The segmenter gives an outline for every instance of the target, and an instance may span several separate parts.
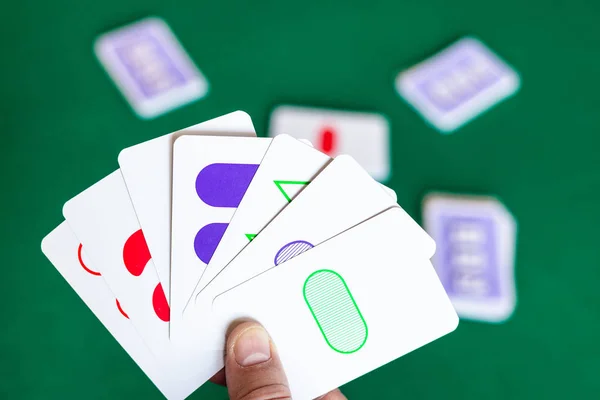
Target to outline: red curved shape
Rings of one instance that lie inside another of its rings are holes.
[[[120,304],[118,300],[119,299],[116,299],[116,303],[117,307],[120,312],[125,318],[129,319],[128,315],[125,313]]]
[[[101,273],[99,272],[94,271],[88,268],[87,267],[83,261],[82,256],[82,244],[79,244],[78,251],[77,250],[78,255],[78,259],[80,264],[85,271],[93,275],[97,276],[101,276]]]
[[[154,310],[159,319],[165,322],[169,322],[170,318],[170,309],[165,295],[161,284],[159,283],[156,287],[153,293],[152,300]]]
[[[318,149],[327,154],[331,154],[336,151],[337,143],[337,133],[333,128],[329,127],[325,127],[319,132],[318,143]]]
[[[146,243],[142,230],[140,229],[131,235],[124,244],[123,251],[123,257],[124,265],[131,274],[135,276],[140,276],[151,258],[150,252]]]

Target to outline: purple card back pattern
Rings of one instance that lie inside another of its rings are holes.
[[[498,243],[493,219],[486,217],[441,216],[440,224],[441,228],[436,269],[444,287],[449,296],[478,299],[500,297],[500,274],[497,258],[497,247]]]
[[[432,66],[428,66],[421,75],[414,77],[417,81],[416,86],[423,96],[441,112],[447,113],[452,111],[462,104],[471,99],[497,82],[507,73],[506,67],[485,50],[470,42],[460,44],[449,52],[442,54],[434,61]]]
[[[182,62],[177,62],[173,53],[178,49],[168,48],[170,43],[161,38],[159,32],[149,27],[136,27],[118,37],[113,40],[113,47],[118,58],[144,97],[148,99],[174,88],[187,84],[194,76],[193,72]]]

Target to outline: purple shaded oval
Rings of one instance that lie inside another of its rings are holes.
[[[218,207],[227,207],[234,208],[238,207],[243,197],[259,166],[256,164],[239,164],[215,163],[207,166],[198,173],[196,180],[196,191],[200,199],[209,206]]]
[[[194,242],[194,247],[196,255],[203,263],[208,264],[212,257],[228,226],[228,223],[213,223],[207,225],[200,229],[196,235]]]
[[[311,243],[303,240],[298,240],[289,243],[283,246],[277,253],[275,257],[274,262],[276,266],[283,263],[308,250],[314,247]]]

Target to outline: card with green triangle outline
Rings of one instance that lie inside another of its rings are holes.
[[[307,185],[311,182],[309,181],[295,181],[277,180],[273,180],[274,183],[289,203],[292,200],[283,187],[283,185]]]

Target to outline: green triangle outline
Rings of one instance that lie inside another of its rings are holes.
[[[245,235],[249,241],[251,241],[258,235],[256,234],[245,234]]]
[[[278,180],[274,180],[273,182],[289,203],[292,200],[282,187],[282,185],[293,185],[291,184],[300,185],[307,185],[311,182],[309,181],[294,181]]]

